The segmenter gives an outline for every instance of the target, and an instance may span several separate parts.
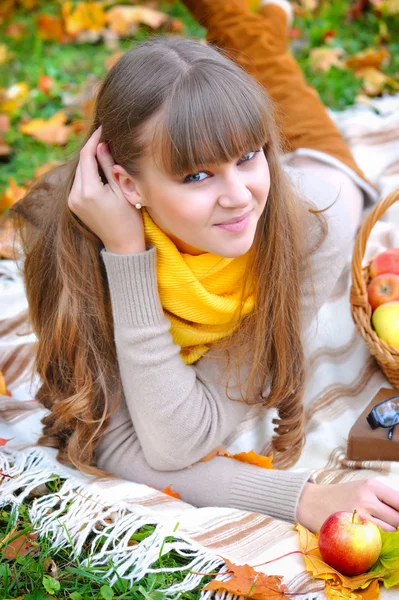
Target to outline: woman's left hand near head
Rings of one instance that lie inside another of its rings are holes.
[[[140,210],[136,209],[124,196],[114,177],[112,170],[114,162],[106,144],[99,144],[102,129],[100,126],[92,135],[80,151],[80,157],[74,180],[68,200],[68,205],[72,212],[77,215],[82,222],[101,239],[107,251],[123,254],[144,252],[146,249],[143,218]],[[98,170],[97,159],[101,167],[108,183],[103,184]]]

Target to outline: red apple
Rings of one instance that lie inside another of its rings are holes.
[[[362,574],[371,568],[380,555],[382,544],[381,534],[376,524],[354,511],[353,513],[342,511],[333,514],[324,522],[320,530],[318,541],[320,552],[324,561],[344,575],[352,576]]]
[[[376,256],[373,260],[370,266],[370,278],[372,279],[377,276],[387,273],[395,274],[399,275],[399,248],[392,248]]]
[[[399,301],[399,275],[387,273],[373,278],[368,286],[368,299],[373,311],[382,304],[393,301]]]

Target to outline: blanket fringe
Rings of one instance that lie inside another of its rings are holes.
[[[4,449],[0,455],[0,507],[9,504],[13,504],[15,520],[18,516],[18,506],[39,486],[59,478],[65,479],[57,493],[49,493],[34,500],[29,510],[29,516],[37,534],[50,540],[52,549],[68,548],[72,559],[80,556],[90,536],[89,558],[82,560],[80,564],[100,571],[112,586],[120,576],[136,583],[149,573],[189,571],[184,580],[160,591],[164,593],[166,598],[176,598],[182,592],[191,590],[199,586],[203,577],[190,572],[210,573],[221,568],[221,573],[218,578],[230,578],[222,573],[228,568],[221,558],[177,532],[169,516],[151,514],[139,505],[130,506],[122,501],[112,504],[108,502],[99,494],[88,492],[87,485],[72,477],[65,478],[59,465],[55,465],[38,447],[20,451]],[[172,551],[189,560],[188,564],[177,568],[151,568],[157,560]],[[136,545],[129,545],[131,536],[145,525],[155,525],[154,532]],[[211,592],[201,592],[200,600],[233,600],[235,596]],[[104,568],[111,563],[111,567],[104,573]]]

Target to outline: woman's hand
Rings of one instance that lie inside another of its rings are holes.
[[[312,532],[316,532],[330,515],[339,511],[353,512],[355,509],[360,513],[387,531],[395,531],[399,525],[399,492],[373,478],[338,484],[322,485],[307,483],[300,498],[297,513],[298,521]]]
[[[108,251],[122,254],[144,252],[146,248],[142,214],[126,200],[115,179],[112,170],[114,162],[106,144],[99,144],[102,129],[100,126],[92,135],[80,152],[80,158],[74,180],[68,200],[68,205],[72,212],[93,232],[99,237]],[[107,180],[108,184],[103,184],[97,166],[96,156]]]

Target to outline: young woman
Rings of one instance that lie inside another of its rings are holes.
[[[38,337],[36,367],[42,382],[36,397],[49,409],[40,443],[59,448],[58,459],[90,473],[109,473],[162,489],[170,483],[184,500],[198,506],[223,505],[264,513],[316,529],[332,511],[359,509],[388,530],[399,526],[399,501],[396,491],[372,479],[328,486],[309,483],[309,473],[286,470],[297,462],[303,443],[303,393],[307,373],[303,347],[307,328],[343,269],[362,210],[363,191],[372,191],[316,96],[298,74],[298,68],[285,52],[279,36],[287,27],[286,13],[280,6],[268,5],[253,15],[242,1],[186,1],[201,22],[206,13],[209,36],[224,24],[227,42],[262,73],[281,114],[289,151],[286,169],[271,104],[264,87],[235,62],[210,45],[183,38],[151,38],[128,51],[108,73],[97,96],[93,127],[78,157],[49,174],[15,206],[14,213],[25,243],[24,275],[32,325]],[[277,411],[273,441],[276,469],[268,470],[220,456],[202,462],[244,420],[252,403]],[[279,66],[277,79],[266,76],[274,60]],[[282,90],[281,86],[285,63],[289,66]],[[313,118],[317,120],[322,132],[315,133]]]

